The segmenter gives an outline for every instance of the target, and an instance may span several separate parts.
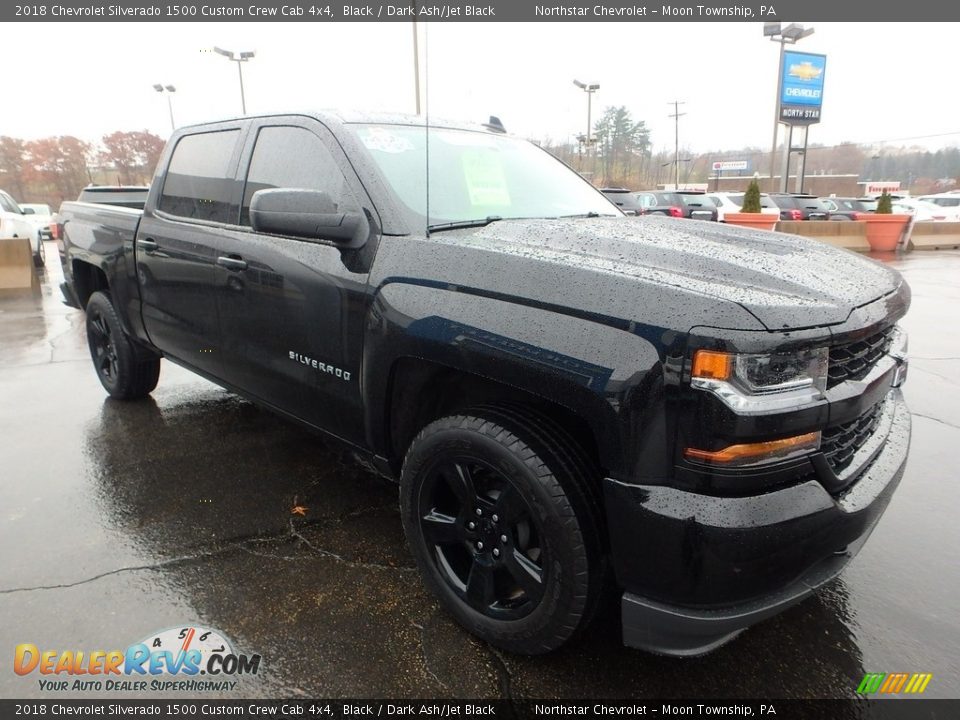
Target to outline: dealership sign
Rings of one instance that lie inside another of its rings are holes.
[[[712,168],[714,172],[741,171],[750,171],[750,162],[747,160],[739,160],[735,161],[713,161]]]
[[[780,122],[796,125],[814,124],[820,121],[824,83],[826,59],[826,55],[786,51],[783,54],[783,66],[780,80],[779,115]]]

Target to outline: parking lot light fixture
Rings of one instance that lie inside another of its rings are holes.
[[[170,121],[172,130],[175,130],[175,125],[173,113],[171,96],[176,90],[175,86],[169,84],[165,85],[159,84],[154,84],[153,87],[158,93],[166,93]]]
[[[574,85],[584,91],[587,95],[587,123],[586,142],[588,154],[591,154],[591,149],[593,142],[591,135],[592,115],[592,94],[600,88],[599,83],[584,83],[576,79],[573,80]]]
[[[243,116],[247,114],[245,102],[245,96],[242,69],[242,64],[255,57],[255,51],[242,51],[237,53],[217,47],[213,47],[214,52],[223,56],[229,60],[237,63],[239,78],[242,112]]]

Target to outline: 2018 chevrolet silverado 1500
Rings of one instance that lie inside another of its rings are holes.
[[[496,646],[523,653],[549,652],[587,627],[604,587],[618,587],[625,643],[662,653],[692,656],[718,647],[749,625],[798,601],[837,575],[868,537],[902,476],[911,424],[900,390],[907,367],[905,335],[896,325],[909,306],[909,287],[893,269],[801,237],[661,218],[626,217],[582,178],[538,148],[489,126],[430,125],[417,118],[318,114],[256,117],[179,129],[164,151],[143,211],[82,203],[63,205],[65,296],[85,313],[95,371],[110,396],[142,398],[157,385],[162,356],[283,415],[342,440],[380,474],[399,480],[402,522],[425,583],[460,624]]]

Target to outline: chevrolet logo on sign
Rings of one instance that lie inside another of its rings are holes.
[[[788,75],[800,79],[798,80],[809,82],[818,79],[823,72],[823,68],[814,67],[811,62],[802,62],[802,63],[791,65],[789,68]]]

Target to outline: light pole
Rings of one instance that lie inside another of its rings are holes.
[[[235,53],[218,47],[214,47],[214,51],[232,61],[237,63],[239,78],[241,98],[242,110],[243,115],[246,115],[246,109],[242,70],[242,64],[255,57],[255,51],[246,51]]]
[[[419,60],[419,48],[417,16],[417,5],[416,0],[413,0],[412,9],[414,18],[412,22],[413,38],[413,65],[414,75],[415,105],[416,115],[420,116],[421,112],[420,77]]]
[[[592,109],[592,94],[601,86],[597,83],[583,83],[575,79],[573,81],[574,85],[583,90],[587,95],[587,123],[586,142],[588,154],[592,157],[592,147],[593,141],[591,137],[591,127],[592,121],[591,117]]]
[[[687,113],[679,113],[679,106],[686,103],[677,100],[668,103],[674,105],[674,113],[668,116],[675,119],[675,124],[675,183],[674,190],[679,190],[679,161],[679,118]]]
[[[176,92],[176,88],[172,85],[153,84],[153,87],[157,92],[163,94],[165,91],[167,94],[167,98],[170,121],[172,130],[175,130],[175,125],[172,107],[172,102],[171,97],[174,92]]]
[[[777,95],[774,113],[775,120],[773,130],[773,138],[770,159],[770,178],[771,190],[774,189],[774,176],[778,129],[780,124],[779,109],[783,78],[785,45],[794,45],[800,40],[813,34],[814,28],[804,28],[802,24],[792,23],[783,29],[780,22],[765,22],[763,29],[764,36],[780,44],[777,86]],[[781,190],[785,190],[789,178],[783,177],[781,181]]]

